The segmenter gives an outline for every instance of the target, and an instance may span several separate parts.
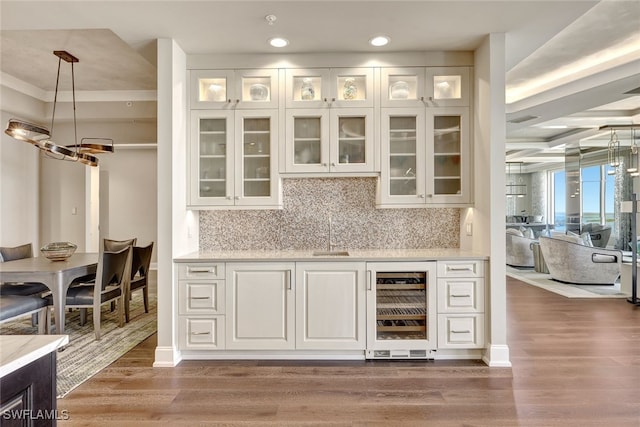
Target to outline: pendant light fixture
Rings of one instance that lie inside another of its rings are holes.
[[[49,157],[60,160],[76,161],[89,166],[98,166],[98,158],[92,154],[101,153],[110,153],[114,152],[113,140],[106,138],[83,138],[79,145],[77,141],[77,126],[75,92],[74,63],[79,62],[78,58],[66,51],[54,51],[53,53],[59,58],[52,114],[51,127],[50,131],[43,127],[16,119],[9,120],[5,133],[16,139],[30,143],[42,150]],[[74,143],[66,146],[57,144],[51,140],[54,126],[61,64],[62,60],[71,64],[73,114],[74,130]],[[110,140],[110,144],[104,143]],[[88,140],[92,142],[84,142]]]
[[[519,176],[517,184],[511,179],[511,165],[513,162],[507,162],[507,176],[509,181],[506,185],[506,197],[514,197],[522,198],[526,196],[527,192],[527,185],[522,182],[522,162],[515,162],[519,164]]]

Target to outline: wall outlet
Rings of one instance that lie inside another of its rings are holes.
[[[466,235],[468,236],[472,236],[472,223],[466,223]]]

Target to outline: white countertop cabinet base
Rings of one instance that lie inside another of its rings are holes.
[[[305,259],[298,253],[292,258],[266,261],[242,260],[221,262],[212,258],[177,262],[177,345],[183,359],[355,359],[374,358],[480,359],[485,345],[485,261],[477,258],[468,259],[447,257],[439,261],[396,260],[367,262],[363,259]],[[387,313],[379,308],[399,309],[402,313]],[[418,309],[420,313],[405,313],[403,309]]]
[[[341,349],[364,350],[366,345],[365,312],[365,263],[321,263],[297,263],[296,268],[296,349],[333,350]]]
[[[295,304],[293,284],[294,263],[240,263],[226,265],[226,280],[227,284],[226,299],[227,314],[226,325],[226,349],[270,350],[295,348],[294,324],[295,320]]]

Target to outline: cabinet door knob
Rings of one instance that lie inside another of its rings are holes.
[[[335,161],[334,163],[333,161],[331,164],[332,167],[335,167],[336,165]]]
[[[227,200],[231,200],[231,196],[227,196],[226,198]]]
[[[423,198],[424,200],[425,196],[424,194],[420,194],[419,197],[419,198]]]
[[[235,196],[234,198],[235,200],[239,200],[240,198],[240,196]]]
[[[332,100],[330,101],[335,102],[336,100],[336,98],[332,98]]]
[[[235,100],[236,104],[240,102],[240,101],[241,100],[237,99]]]
[[[230,103],[233,101],[230,99],[228,99],[227,102]]]

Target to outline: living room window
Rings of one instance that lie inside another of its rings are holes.
[[[550,172],[551,182],[551,202],[552,200],[551,211],[553,214],[553,220],[554,228],[559,231],[564,231],[566,228],[565,222],[566,218],[566,175],[564,170]]]

